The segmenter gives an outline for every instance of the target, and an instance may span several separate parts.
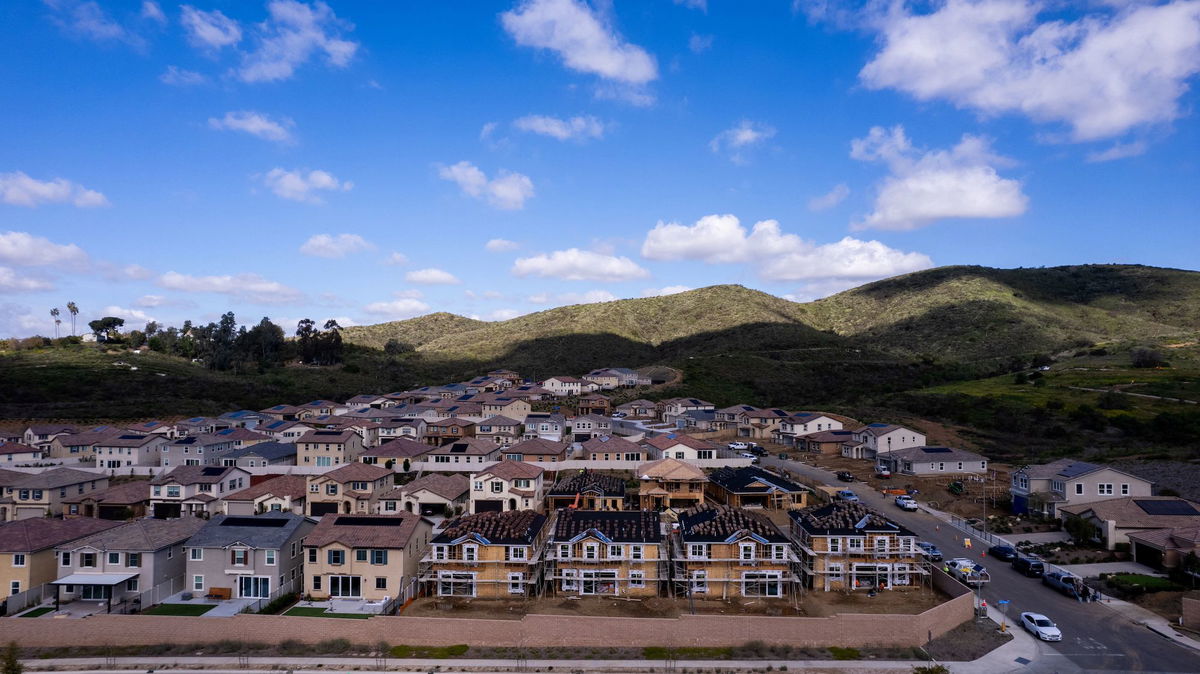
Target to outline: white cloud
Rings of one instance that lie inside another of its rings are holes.
[[[26,232],[7,231],[0,234],[0,263],[19,266],[81,265],[87,262],[88,256],[80,247],[74,244],[57,244],[43,237],[33,235]]]
[[[606,290],[598,289],[581,293],[575,292],[557,293],[559,294],[541,293],[529,296],[526,301],[536,304],[553,304],[557,305],[584,304],[607,302],[619,299],[614,294]]]
[[[851,157],[863,161],[883,161],[892,172],[880,185],[873,212],[854,225],[854,229],[912,230],[945,218],[1000,218],[1022,215],[1028,207],[1028,198],[1023,192],[1019,181],[1000,177],[993,165],[1008,165],[1011,161],[994,154],[987,139],[967,134],[952,149],[923,151],[913,147],[900,125],[888,130],[874,126],[866,137],[852,141]]]
[[[526,175],[501,170],[495,178],[488,179],[485,173],[473,164],[464,160],[450,166],[439,166],[439,178],[457,183],[463,193],[478,199],[484,199],[493,207],[503,210],[520,210],[526,200],[534,196],[534,187],[532,182]]]
[[[384,261],[384,264],[396,266],[408,264],[409,259],[405,254],[394,251],[387,256]]]
[[[140,309],[125,308],[115,305],[109,305],[100,310],[100,315],[122,318],[126,321],[126,329],[137,329],[137,324],[139,323],[144,325],[146,322],[155,321],[156,319]]]
[[[574,0],[523,0],[515,9],[501,14],[502,26],[519,45],[552,51],[558,54],[566,67],[628,85],[642,85],[656,79],[658,75],[655,59],[641,47],[625,41],[613,28],[605,17],[598,16],[587,4]]]
[[[495,290],[489,290],[481,292],[477,292],[472,290],[465,290],[464,295],[467,299],[473,301],[482,299],[485,300],[497,300],[504,299],[504,294]]]
[[[427,268],[423,269],[415,270],[405,273],[405,279],[407,282],[427,285],[442,285],[457,284],[461,282],[458,278],[449,272],[435,268]]]
[[[499,123],[493,121],[485,123],[481,128],[479,136],[480,140],[484,141],[488,140],[497,128]]]
[[[648,233],[642,247],[642,254],[645,258],[660,260],[697,260],[712,264],[729,263],[754,263],[760,276],[769,280],[792,280],[830,278],[880,278],[930,267],[933,263],[927,255],[913,252],[908,253],[891,248],[877,241],[864,241],[847,237],[838,242],[819,245],[794,234],[782,232],[777,221],[767,220],[755,223],[749,234],[734,215],[709,215],[700,219],[692,226],[660,222]]]
[[[100,261],[94,266],[105,279],[113,281],[121,281],[144,280],[153,277],[155,274],[152,270],[138,264],[132,264],[120,265],[104,261]]]
[[[361,235],[346,233],[336,235],[324,234],[313,235],[299,248],[300,252],[306,255],[331,259],[344,257],[349,254],[375,249],[375,245],[365,240]]]
[[[720,133],[709,142],[710,148],[713,152],[726,155],[736,163],[745,163],[743,151],[761,144],[775,135],[776,130],[771,126],[749,120],[742,120],[739,124]]]
[[[649,272],[628,258],[571,248],[566,250],[555,251],[549,254],[541,254],[516,260],[511,272],[518,277],[535,276],[545,278],[557,278],[565,280],[622,281],[649,277]]]
[[[714,36],[710,35],[702,35],[693,33],[690,37],[688,43],[689,50],[696,54],[700,54],[711,49],[714,41]]]
[[[17,271],[7,266],[0,266],[0,292],[29,292],[47,290],[51,290],[55,287],[48,281],[34,277],[26,273]]]
[[[375,302],[364,307],[364,311],[369,314],[386,318],[390,320],[402,320],[418,316],[427,313],[431,306],[417,299],[409,298],[400,298],[395,300]]]
[[[109,206],[109,202],[104,195],[62,178],[43,181],[32,178],[23,172],[18,171],[9,173],[0,173],[0,199],[4,204],[32,207],[47,203],[70,203],[77,207],[83,208]]]
[[[189,5],[182,5],[180,21],[186,32],[188,42],[196,47],[212,51],[216,51],[228,46],[233,46],[242,40],[242,30],[237,21],[228,17],[216,9],[209,11],[199,10]]]
[[[561,141],[572,140],[580,141],[595,138],[601,138],[605,131],[605,124],[593,116],[576,116],[565,120],[550,116],[534,115],[529,115],[514,120],[513,125],[519,130],[551,137]]]
[[[284,284],[266,279],[256,273],[247,273],[232,275],[193,276],[171,271],[160,276],[157,281],[159,286],[171,290],[223,294],[253,302],[266,304],[289,303],[300,301],[303,297],[303,293]]]
[[[166,297],[161,295],[148,294],[140,297],[134,301],[134,305],[145,308],[154,308],[166,305],[168,301]]]
[[[674,0],[674,4],[683,6],[687,8],[699,10],[703,12],[707,12],[707,0]]]
[[[244,82],[269,82],[290,79],[297,68],[305,63],[316,54],[324,54],[327,64],[338,69],[348,66],[360,44],[341,38],[341,31],[353,30],[353,25],[338,18],[327,4],[318,0],[310,5],[294,0],[272,0],[268,5],[269,19],[259,25],[258,43],[255,50],[245,55],[236,75]]]
[[[1061,122],[1070,126],[1072,139],[1082,141],[1116,136],[1138,126],[1168,122],[1184,114],[1178,101],[1188,88],[1186,80],[1200,71],[1200,4],[1192,0],[1174,0],[1157,5],[1139,2],[1091,5],[1073,19],[1062,19],[1062,5],[1039,0],[944,0],[930,13],[917,14],[901,3],[890,4],[887,12],[871,19],[880,32],[881,49],[859,75],[866,87],[897,89],[921,100],[944,100],[985,114],[1020,113],[1040,122]]]
[[[166,84],[174,86],[193,86],[203,84],[207,82],[207,77],[197,72],[183,69],[173,65],[169,65],[166,70],[159,76],[159,80]]]
[[[1090,163],[1095,163],[1104,162],[1133,157],[1143,155],[1147,150],[1147,144],[1143,141],[1136,141],[1127,143],[1117,143],[1105,150],[1088,153],[1085,160]]]
[[[34,334],[53,335],[54,324],[48,313],[39,312],[35,315],[30,307],[13,303],[1,303],[0,308],[0,337],[24,337]]]
[[[836,279],[820,280],[804,284],[795,292],[782,295],[783,298],[796,302],[807,302],[827,297],[864,284],[871,281],[862,279]]]
[[[131,31],[110,17],[98,3],[91,0],[86,1],[72,0],[44,0],[44,4],[53,12],[52,18],[65,32],[97,42],[123,42],[139,50],[144,49],[145,41],[141,36]]]
[[[523,314],[521,311],[509,308],[503,308],[494,310],[485,316],[484,320],[491,321],[503,321],[515,318]]]
[[[312,170],[306,173],[302,170],[285,171],[281,168],[274,168],[262,177],[262,181],[273,193],[282,198],[302,202],[318,204],[323,202],[317,191],[350,191],[354,184],[349,181],[342,182],[330,173],[320,170]]]
[[[513,241],[500,238],[495,238],[488,241],[485,245],[485,249],[490,252],[505,252],[515,250],[519,248],[519,244]]]
[[[648,288],[642,290],[642,297],[654,297],[671,295],[692,290],[694,288],[684,285],[673,285],[660,288]]]
[[[158,3],[153,0],[143,0],[140,16],[143,18],[161,24],[167,24],[167,18]]]
[[[253,111],[232,111],[226,113],[223,118],[209,118],[208,123],[211,128],[218,130],[231,130],[244,132],[263,139],[281,143],[288,143],[295,142],[290,130],[294,125],[294,121],[286,117],[277,122],[267,115]]]
[[[809,200],[807,206],[810,211],[821,211],[830,209],[841,203],[851,192],[850,188],[843,183],[835,186],[827,193]]]

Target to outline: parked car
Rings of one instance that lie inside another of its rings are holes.
[[[756,445],[750,448],[750,450],[753,453],[758,456],[765,456],[768,454],[767,450],[759,446]]]
[[[925,554],[928,559],[934,562],[943,560],[943,555],[939,549],[932,543],[925,541],[917,542],[917,545]]]
[[[626,417],[628,415],[624,412],[617,411],[612,414],[612,418],[617,419],[622,419]]]
[[[883,479],[888,479],[892,477],[891,470],[881,465],[876,467],[875,473],[876,477]]]
[[[1020,620],[1023,627],[1032,634],[1043,641],[1053,641],[1057,642],[1062,640],[1062,634],[1058,627],[1049,619],[1042,614],[1030,612],[1024,612],[1020,614]]]
[[[1082,579],[1069,573],[1063,572],[1052,572],[1043,574],[1042,579],[1043,585],[1050,587],[1072,598],[1078,598],[1083,587]]]
[[[854,475],[848,471],[838,471],[836,474],[836,478],[840,481],[847,482],[851,482],[855,481]]]
[[[729,443],[728,443],[727,447],[731,450],[740,451],[745,450],[749,450],[753,443],[742,441],[734,441]]]
[[[951,574],[968,586],[978,586],[990,581],[990,576],[984,567],[967,558],[955,558],[946,562],[945,566],[949,569]]]
[[[1028,577],[1036,578],[1043,577],[1045,570],[1045,566],[1042,561],[1031,557],[1022,556],[1018,556],[1011,561],[1011,565],[1014,570]]]
[[[837,492],[837,499],[850,502],[858,502],[859,500],[858,496],[854,492],[850,490],[841,490]]]
[[[1001,561],[1011,561],[1020,555],[1014,547],[1007,545],[994,545],[987,550],[987,555],[995,558]]]
[[[744,451],[739,453],[740,457],[746,458],[755,459],[756,455],[753,453],[748,451]]]
[[[915,511],[919,509],[918,505],[912,497],[907,495],[898,495],[894,501],[896,506],[907,511]]]

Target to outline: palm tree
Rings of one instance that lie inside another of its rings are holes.
[[[75,318],[79,311],[77,306],[75,302],[71,301],[66,304],[68,310],[71,315],[72,329],[72,336],[76,335],[75,334]]]
[[[55,338],[58,339],[59,335],[59,325],[61,324],[61,320],[59,317],[61,314],[60,309],[56,307],[51,309],[50,314],[53,317],[55,325]]]

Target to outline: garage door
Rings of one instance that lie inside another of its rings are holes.
[[[321,516],[329,514],[337,514],[339,510],[339,503],[335,502],[315,502],[310,505],[310,516]]]
[[[474,508],[476,513],[483,512],[500,512],[503,508],[503,502],[499,500],[480,500],[474,502]]]

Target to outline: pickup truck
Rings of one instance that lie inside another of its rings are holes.
[[[900,508],[907,511],[915,511],[919,509],[917,502],[909,495],[899,495],[894,500],[895,505]]]
[[[1081,578],[1065,572],[1051,572],[1043,574],[1042,581],[1043,584],[1056,590],[1063,594],[1073,598],[1078,598],[1084,583]]]
[[[978,586],[990,581],[990,576],[984,567],[967,558],[955,558],[945,562],[945,567],[949,570],[950,574],[968,586]]]

